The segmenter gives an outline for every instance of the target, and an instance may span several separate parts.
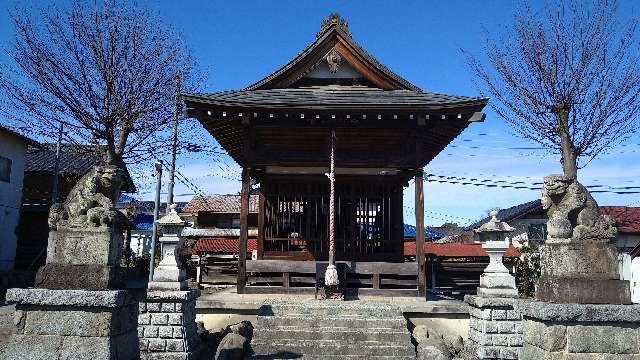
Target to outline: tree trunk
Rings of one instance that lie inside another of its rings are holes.
[[[569,139],[562,138],[561,147],[561,161],[563,168],[563,172],[566,177],[572,179],[577,179],[577,158],[574,145]]]
[[[564,176],[571,179],[577,179],[577,152],[570,135],[568,123],[569,116],[566,107],[560,106],[557,111],[556,114],[558,121],[557,133],[558,133],[561,139],[561,162],[563,169]]]

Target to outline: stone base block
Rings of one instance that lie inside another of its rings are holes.
[[[564,277],[552,277],[543,275],[539,281],[535,296],[538,300],[550,302],[561,303],[596,304],[631,304],[630,297],[630,286],[627,280],[607,279],[570,278]]]
[[[148,289],[156,291],[176,291],[185,290],[188,288],[188,284],[186,280],[180,281],[181,282],[175,281],[157,281],[153,281],[148,283]]]
[[[195,319],[195,309],[196,299],[200,294],[199,290],[177,291],[158,291],[148,290],[145,300],[140,301],[138,319],[138,334],[141,359],[196,359],[203,347],[197,334]]]
[[[489,288],[477,287],[477,295],[487,297],[510,297],[514,298],[518,296],[518,292],[517,289],[509,288]]]
[[[117,266],[122,256],[122,245],[124,242],[123,230],[118,227],[106,227],[82,228],[59,226],[57,230],[50,232],[47,249],[47,264],[52,263],[78,265],[88,265],[92,264],[110,266]]]
[[[37,287],[49,289],[77,289],[98,290],[123,289],[126,277],[126,269],[114,266],[94,265],[71,265],[50,263],[41,267],[37,272],[35,283]]]
[[[51,290],[47,289],[10,289],[7,294],[7,302],[15,304],[14,329],[11,336],[0,341],[0,353],[3,359],[60,359],[101,360],[134,359],[138,357],[137,321],[138,299],[126,291]]]
[[[511,298],[472,296],[467,295],[464,300],[469,304],[469,338],[470,348],[479,359],[518,359],[522,346],[522,315],[515,309],[514,304],[519,300]]]
[[[524,319],[523,331],[524,335],[524,343],[520,359],[528,360],[551,359],[640,359],[640,305],[613,305],[559,304],[534,301],[520,303],[517,308],[523,313]]]

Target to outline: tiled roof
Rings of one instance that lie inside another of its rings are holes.
[[[200,253],[220,253],[237,254],[239,251],[239,239],[234,237],[230,237],[228,238],[201,238],[197,240],[193,247],[193,251]],[[247,242],[247,252],[250,253],[257,248],[257,239],[253,238],[249,238]]]
[[[61,144],[59,172],[80,175],[84,175],[93,167],[103,163],[102,158],[96,152],[96,147],[92,145]],[[43,144],[39,147],[30,147],[27,152],[25,168],[25,172],[53,172],[54,170],[56,155],[56,144]],[[123,191],[128,192],[135,192],[136,189],[127,168],[127,179]]]
[[[61,155],[59,168],[61,172],[80,174],[84,174],[94,166],[102,163],[101,157],[95,153],[95,147],[88,145],[82,145],[62,144],[60,153]],[[50,172],[54,170],[56,154],[56,144],[43,144],[42,148],[28,148],[25,171],[39,171]]]
[[[536,211],[542,209],[541,199],[537,199],[505,209],[499,210],[497,216],[497,220],[507,222],[525,215],[533,211]],[[483,224],[490,220],[489,216],[473,224],[468,227],[470,229],[474,229],[479,227]]]
[[[219,195],[197,196],[193,197],[191,201],[182,209],[182,213],[196,214],[200,212],[229,213],[240,213],[240,195],[230,194],[226,195]],[[249,213],[258,213],[258,204],[259,200],[258,195],[250,195],[249,202]]]
[[[281,107],[311,109],[323,109],[327,107],[348,109],[365,107],[372,110],[389,108],[408,107],[414,110],[434,108],[451,105],[480,104],[484,105],[487,99],[478,97],[457,96],[426,92],[419,92],[408,90],[386,90],[356,86],[342,86],[331,85],[311,87],[256,90],[236,90],[219,92],[208,94],[184,94],[185,100],[215,105],[257,107],[266,107],[270,109]]]
[[[487,252],[482,247],[480,243],[445,243],[441,244],[431,243],[425,243],[425,254],[441,257],[488,257]],[[416,242],[404,242],[404,256],[416,256]],[[506,251],[504,255],[506,257],[518,257],[520,254],[518,250],[512,244]]]
[[[640,207],[612,206],[600,206],[602,212],[612,217],[614,220],[619,233],[636,234],[640,234]]]

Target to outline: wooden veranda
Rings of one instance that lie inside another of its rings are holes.
[[[242,168],[241,210],[238,291],[264,291],[266,286],[277,282],[279,291],[291,291],[297,283],[302,288],[315,280],[308,278],[327,262],[329,245],[328,238],[329,160],[331,133],[335,133],[335,257],[351,276],[348,283],[372,290],[402,289],[424,294],[425,280],[423,167],[472,122],[484,120],[483,111],[487,98],[455,96],[425,92],[389,70],[361,48],[352,38],[345,21],[333,13],[323,23],[315,41],[282,68],[245,89],[207,94],[183,94],[190,116],[197,118]],[[417,244],[417,263],[403,263],[403,189],[413,177],[415,181]],[[259,183],[258,260],[246,262],[248,196],[251,178]],[[262,275],[252,280],[247,287],[247,272]]]

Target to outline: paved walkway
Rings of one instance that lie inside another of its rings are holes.
[[[258,310],[263,304],[275,303],[284,301],[293,302],[318,302],[322,300],[315,300],[313,295],[305,294],[237,294],[234,286],[208,294],[203,292],[197,302],[196,309],[244,310]],[[350,300],[346,303],[380,304],[391,303],[400,307],[403,312],[407,313],[462,314],[467,314],[468,310],[467,306],[464,302],[456,300],[447,300],[427,301],[419,297],[395,297],[373,296],[359,296],[359,300]],[[337,300],[324,300],[327,302]]]

